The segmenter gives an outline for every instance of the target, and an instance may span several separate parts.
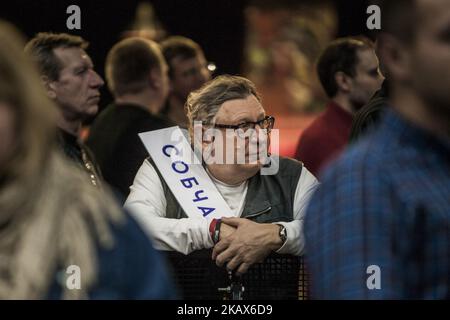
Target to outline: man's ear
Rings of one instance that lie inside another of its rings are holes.
[[[40,77],[46,91],[48,97],[52,99],[56,99],[57,93],[56,95],[55,87],[55,83],[48,78],[48,77],[44,75]]]
[[[351,89],[352,84],[351,79],[351,77],[347,75],[343,72],[341,71],[339,71],[334,74],[335,81],[339,90],[345,92],[349,92]]]
[[[157,68],[153,68],[150,72],[149,79],[151,89],[152,88],[155,90],[160,90],[163,84],[163,80],[162,78],[161,71]]]
[[[411,76],[411,65],[412,61],[410,52],[411,50],[407,48],[407,44],[403,43],[395,37],[391,35],[387,34],[381,34],[379,37],[379,47],[378,51],[380,55],[380,59],[388,72],[389,76],[400,81],[408,81]]]

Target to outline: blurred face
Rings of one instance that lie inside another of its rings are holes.
[[[219,143],[215,140],[214,148],[222,148],[224,162],[226,162],[228,150],[234,153],[234,163],[216,164],[207,164],[210,171],[218,178],[227,181],[237,183],[241,182],[251,177],[257,173],[261,166],[259,162],[253,161],[253,163],[249,163],[251,158],[258,152],[256,144],[261,143],[257,138],[257,134],[242,139],[243,141],[238,142],[235,136],[227,136],[225,131],[231,129],[221,129],[223,140]],[[216,115],[216,123],[224,125],[239,125],[245,122],[256,122],[265,118],[265,110],[255,96],[251,95],[244,99],[240,99],[230,100],[223,103]],[[239,163],[238,157],[245,159],[245,163]],[[254,132],[258,132],[258,126],[256,126]],[[266,139],[267,135],[261,135]],[[208,146],[205,143],[204,148]],[[233,146],[230,149],[229,145]]]
[[[418,10],[420,18],[420,23],[416,30],[416,38],[410,49],[411,55],[411,72],[409,75],[413,90],[425,101],[428,107],[438,113],[450,116],[450,8],[450,1],[446,0],[423,0],[417,2]]]
[[[15,123],[14,115],[11,107],[5,104],[0,102],[0,173],[2,172],[2,168],[6,161],[12,156],[15,138],[14,121]]]
[[[373,95],[381,86],[382,82],[384,79],[379,69],[379,62],[374,50],[371,49],[357,50],[358,62],[355,68],[355,76],[351,80],[351,86],[349,94],[349,98],[354,111],[356,111],[366,104]]]
[[[172,58],[171,65],[173,72],[173,76],[171,80],[171,93],[178,97],[182,101],[186,100],[190,92],[198,89],[212,77],[207,67],[207,62],[202,54],[198,54],[195,58],[184,59],[181,57]]]
[[[62,67],[58,80],[50,82],[49,86],[50,90],[50,97],[54,99],[60,106],[63,110],[64,114],[68,115],[74,118],[79,118],[83,119],[87,117],[95,115],[98,111],[98,105],[100,98],[100,94],[99,89],[104,83],[100,76],[94,71],[92,62],[90,58],[84,50],[80,48],[56,48],[54,53],[61,63]]]
[[[166,100],[170,89],[170,85],[168,73],[168,67],[164,59],[161,59],[161,66],[160,70],[158,70],[161,83],[161,84],[159,92],[159,98],[160,103],[159,104],[161,109],[163,109],[164,105],[164,103]]]

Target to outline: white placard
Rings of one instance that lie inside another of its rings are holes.
[[[202,165],[200,160],[194,153],[187,139],[179,127],[176,126],[163,129],[140,133],[139,136],[167,184],[188,217],[202,217],[209,220],[216,218],[227,217],[231,217],[231,210],[214,184]]]

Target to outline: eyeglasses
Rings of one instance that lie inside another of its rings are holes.
[[[275,119],[273,116],[266,116],[265,118],[259,121],[253,122],[244,122],[237,125],[213,124],[215,128],[232,129],[236,131],[240,129],[241,130],[245,132],[250,129],[255,129],[256,125],[257,125],[262,129],[266,129],[268,133],[272,130],[274,125]]]

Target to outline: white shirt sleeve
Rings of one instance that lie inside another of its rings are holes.
[[[306,167],[303,167],[297,186],[294,198],[293,211],[294,220],[290,222],[277,222],[277,224],[281,224],[286,227],[287,239],[281,248],[277,249],[277,253],[284,254],[290,254],[298,256],[302,255],[304,253],[305,243],[303,226],[304,228],[304,219],[307,206],[310,199],[316,189],[319,185],[318,181],[310,171],[308,171]]]
[[[130,188],[130,193],[124,205],[124,206],[134,217],[152,240],[155,248],[161,250],[166,250],[177,251],[186,254],[196,250],[213,247],[213,243],[209,233],[208,220],[201,218],[188,218],[176,219],[166,218],[166,200],[163,187],[159,177],[153,166],[146,159],[137,173],[132,186]]]

